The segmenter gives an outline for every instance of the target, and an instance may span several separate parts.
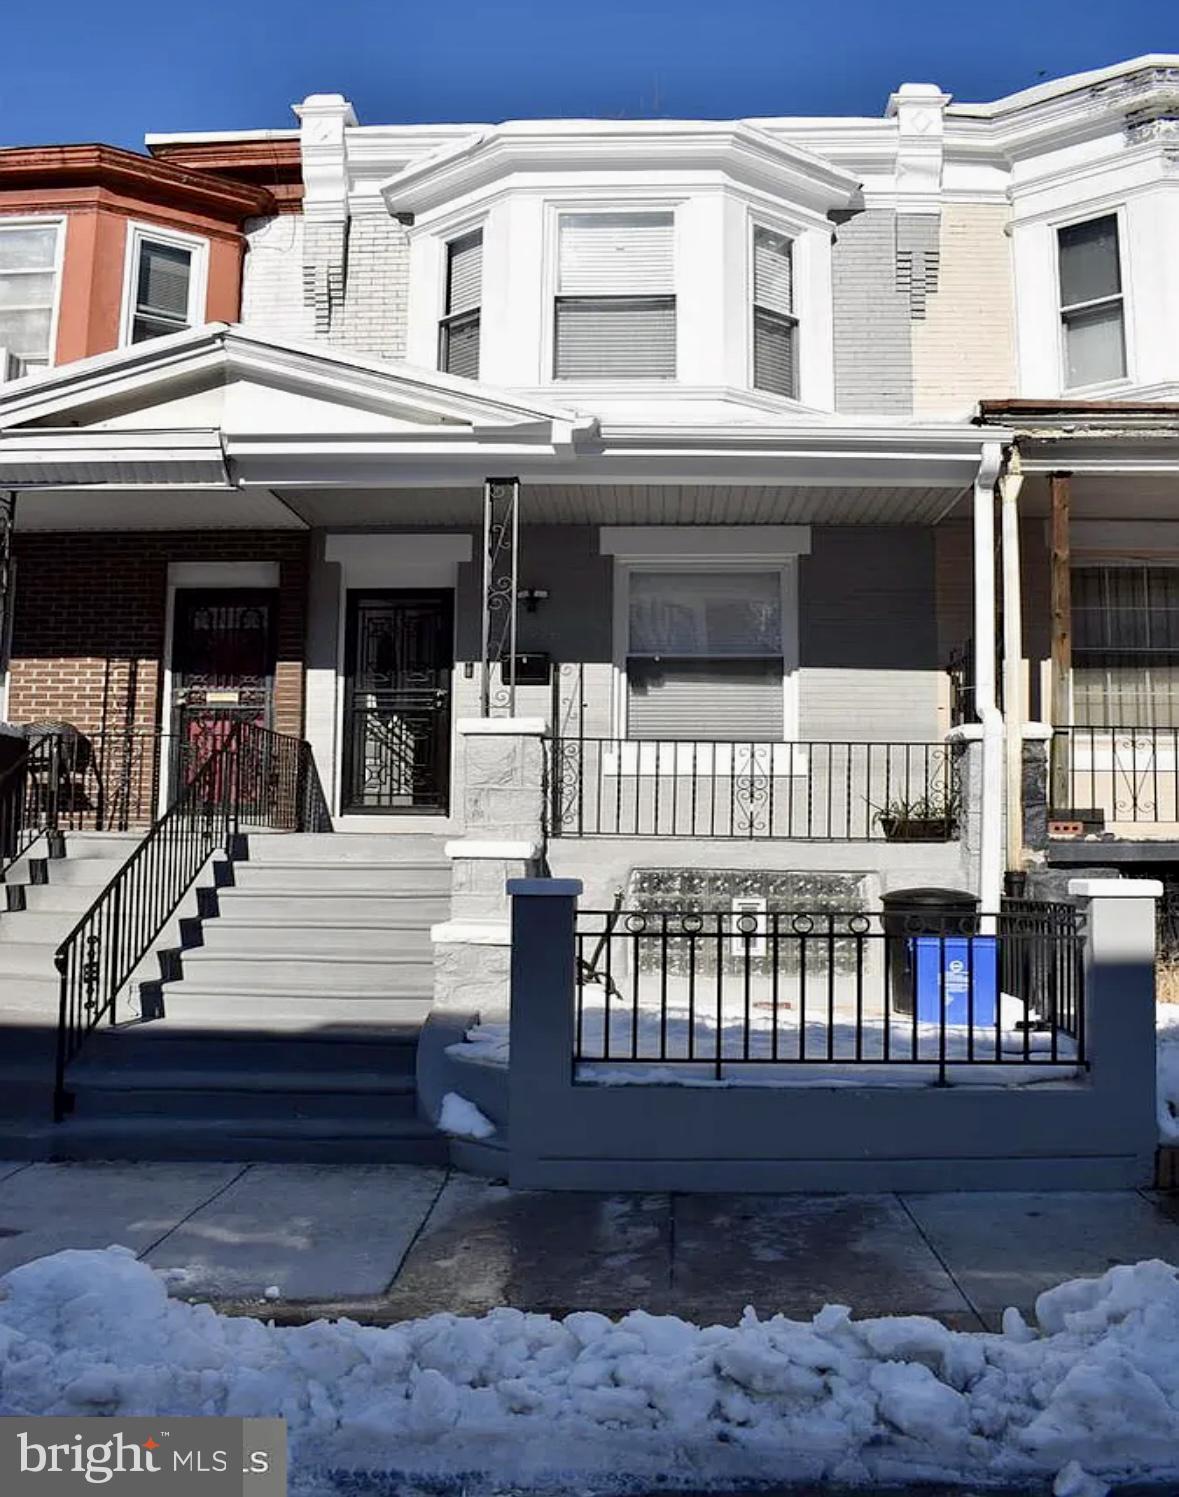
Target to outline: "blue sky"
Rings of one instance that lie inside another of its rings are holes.
[[[960,99],[988,98],[1055,76],[1154,51],[1179,51],[1179,7],[1174,0],[988,0],[984,5],[953,0],[595,0],[209,0],[171,9],[133,0],[7,0],[0,66],[0,145],[100,140],[136,148],[146,132],[289,126],[289,103],[315,91],[347,93],[363,122],[491,121],[513,117],[724,117],[773,114],[882,113],[889,91],[902,81],[935,81]]]

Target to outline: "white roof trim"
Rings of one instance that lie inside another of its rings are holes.
[[[963,117],[990,119],[1052,101],[1074,92],[1085,90],[1144,71],[1159,69],[1179,69],[1179,54],[1151,53],[1101,68],[1078,73],[1047,81],[992,101],[951,103],[947,109],[947,114]]]
[[[439,425],[497,428],[520,426],[560,427],[570,441],[576,433],[594,430],[593,419],[561,407],[523,401],[517,396],[436,371],[368,358],[323,345],[308,345],[257,334],[237,326],[215,323],[57,367],[43,375],[18,381],[0,390],[0,429],[53,418],[109,398],[164,388],[173,381],[213,367],[231,376],[253,378],[281,376],[284,384],[321,397],[332,394],[345,403],[390,414],[409,409],[434,414]]]

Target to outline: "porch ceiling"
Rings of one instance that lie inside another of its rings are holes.
[[[53,489],[20,491],[16,507],[16,527],[19,532],[34,531],[258,529],[304,529],[304,522],[274,495],[263,489],[227,490],[170,488],[123,490],[105,487],[88,489]]]
[[[956,505],[962,491],[956,488],[814,486],[630,485],[546,485],[523,482],[521,493],[521,523],[564,524],[933,524]],[[411,525],[475,525],[480,523],[482,497],[479,488],[285,490],[278,493],[291,510],[312,525],[330,528]]]

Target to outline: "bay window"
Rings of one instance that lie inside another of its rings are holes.
[[[704,739],[726,741],[782,741],[784,723],[782,585],[781,571],[631,570],[628,579],[626,662],[628,736],[633,739]]]
[[[15,369],[18,374],[53,363],[52,336],[58,285],[58,244],[62,226],[58,221],[5,223],[0,217],[0,345],[16,362]]]
[[[480,322],[483,235],[480,229],[451,241],[446,247],[445,311],[439,329],[439,367],[445,372],[473,380],[479,378]]]
[[[1117,215],[1111,214],[1058,229],[1060,305],[1064,352],[1064,382],[1067,388],[1088,386],[1125,378],[1127,371],[1124,321],[1125,317]]]
[[[559,215],[558,290],[555,304],[554,375],[557,379],[580,380],[617,379],[674,379],[676,372],[676,301],[674,291],[673,214],[669,212],[578,212]]]

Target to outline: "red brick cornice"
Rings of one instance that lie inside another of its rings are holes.
[[[275,197],[266,186],[231,179],[107,145],[83,144],[76,145],[0,148],[0,201],[5,191],[35,192],[49,198],[55,190],[82,187],[102,188],[149,203],[206,215],[237,227],[246,217],[270,215],[277,211]]]

